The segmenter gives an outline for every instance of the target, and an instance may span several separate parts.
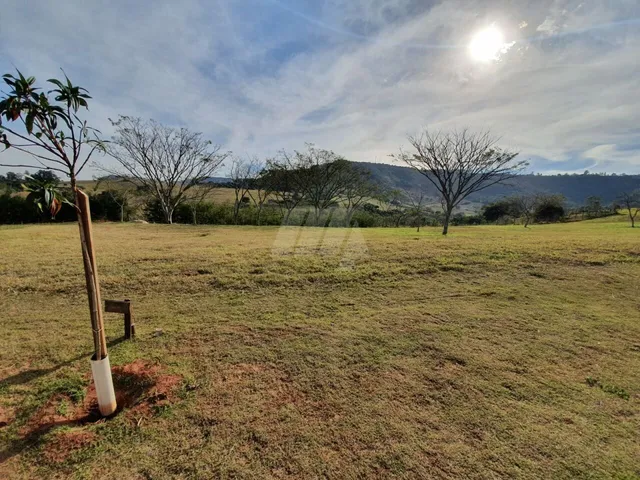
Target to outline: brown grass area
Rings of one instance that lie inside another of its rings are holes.
[[[432,228],[418,234],[408,229],[343,230],[204,227],[102,224],[94,226],[104,298],[132,298],[139,338],[132,342],[113,343],[123,333],[121,316],[106,315],[113,371],[160,366],[174,394],[166,400],[151,388],[144,391],[146,411],[92,424],[56,426],[33,442],[21,442],[20,431],[51,398],[66,398],[70,415],[74,393],[87,387],[91,339],[75,225],[0,228],[0,310],[12,321],[0,323],[0,405],[15,418],[0,430],[0,450],[11,478],[71,476],[76,472],[104,478],[613,478],[638,479],[640,451],[640,230],[612,220],[553,226],[455,228],[447,239]],[[38,462],[39,453],[55,448],[57,435],[70,431],[93,432],[96,438],[71,440],[62,461]]]

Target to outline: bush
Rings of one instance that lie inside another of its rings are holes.
[[[508,218],[518,218],[522,213],[517,203],[517,199],[512,197],[511,198],[507,197],[483,207],[481,214],[485,221],[490,223],[502,221]]]
[[[367,228],[376,227],[381,225],[381,216],[378,214],[374,214],[369,211],[363,210],[357,210],[353,215],[351,219],[350,226],[356,227]]]
[[[25,198],[18,196],[14,196],[7,192],[1,195],[0,196],[0,224],[15,224],[36,222],[38,217],[36,210],[33,205],[29,205]]]
[[[479,214],[475,215],[467,215],[460,213],[456,213],[451,219],[451,224],[455,226],[466,225],[480,225],[486,223],[484,216]]]
[[[154,198],[149,198],[145,203],[143,207],[143,214],[146,220],[152,223],[164,223],[164,215],[159,201]],[[174,213],[174,219],[175,217],[175,211]]]
[[[47,212],[41,214],[37,209],[34,204],[21,195],[13,195],[6,192],[0,195],[0,224],[13,224],[76,221],[76,214],[74,208],[64,203],[61,209],[53,220]]]
[[[540,223],[550,223],[557,222],[564,218],[565,214],[565,210],[563,204],[563,198],[559,196],[547,196],[540,200],[534,212],[534,221]]]

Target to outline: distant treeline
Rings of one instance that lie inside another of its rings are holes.
[[[313,204],[302,199],[294,204],[283,205],[283,201],[270,190],[270,196],[258,201],[258,193],[261,187],[257,178],[237,175],[235,179],[221,185],[207,185],[205,193],[214,188],[228,188],[234,190],[237,201],[212,202],[204,196],[181,203],[173,213],[173,222],[188,224],[239,225],[296,225],[340,227],[348,226],[371,227],[414,227],[443,225],[443,214],[439,209],[427,205],[427,198],[406,192],[381,190],[368,185],[366,173],[359,172],[363,198],[352,208],[346,207],[344,202],[328,202],[318,211]],[[604,205],[599,197],[590,197],[583,207],[568,209],[563,196],[538,194],[506,197],[483,207],[481,211],[474,214],[456,213],[450,222],[454,225],[469,225],[523,223],[545,223],[595,218],[614,214],[620,205]],[[137,219],[155,223],[165,223],[164,212],[158,200],[142,191],[134,191],[135,195],[131,195],[121,187],[121,181],[108,188],[90,195],[91,212],[95,221],[128,221]],[[0,224],[13,224],[76,221],[75,210],[65,203],[53,220],[48,213],[39,212],[21,191],[21,185],[25,180],[20,174],[11,173],[0,177]],[[31,177],[37,180],[59,182],[58,178],[49,171],[39,171]]]

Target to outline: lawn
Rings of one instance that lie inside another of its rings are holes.
[[[640,478],[640,228],[631,229],[621,216],[614,219],[524,228],[520,226],[453,227],[449,237],[443,238],[437,229],[341,229],[95,224],[95,237],[104,298],[133,300],[138,338],[122,343],[122,319],[113,313],[106,316],[111,365],[124,371],[140,359],[173,381],[171,391],[158,395],[159,387],[139,388],[136,400],[111,420],[73,421],[89,385],[91,334],[76,224],[0,227],[0,426],[0,478],[424,478],[447,479],[470,478]],[[55,408],[54,425],[36,424],[44,410]]]

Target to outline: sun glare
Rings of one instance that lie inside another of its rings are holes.
[[[503,33],[493,25],[480,31],[474,35],[469,45],[469,53],[472,59],[479,62],[487,62],[498,59],[500,53],[503,53],[510,45],[505,43]]]

